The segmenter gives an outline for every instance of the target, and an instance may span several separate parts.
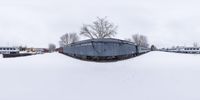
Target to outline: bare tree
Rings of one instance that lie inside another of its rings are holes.
[[[135,44],[139,46],[148,47],[149,46],[148,42],[147,37],[143,35],[136,34],[132,36],[132,39]]]
[[[157,49],[155,45],[151,45],[151,51],[156,51]]]
[[[69,44],[79,41],[79,38],[77,34],[75,33],[68,33],[64,34],[63,36],[61,36],[60,40],[61,38],[60,45],[62,47],[63,47]]]
[[[54,44],[49,44],[49,50],[50,52],[54,52],[56,49],[56,45]]]
[[[101,18],[97,17],[97,20],[92,23],[94,24],[89,25],[85,24],[82,26],[80,34],[85,36],[91,39],[98,38],[106,38],[114,36],[117,34],[117,26],[107,20],[106,21],[106,16],[105,18]]]

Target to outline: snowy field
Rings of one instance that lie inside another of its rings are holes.
[[[0,58],[0,100],[200,100],[200,55],[177,54],[173,53],[157,52],[150,52],[150,53],[142,55],[138,57],[123,61],[116,62],[110,63],[99,63],[82,61],[68,57],[64,55],[56,53],[40,55],[18,58],[4,59]]]

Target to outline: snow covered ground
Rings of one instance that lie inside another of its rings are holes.
[[[17,58],[0,59],[0,100],[200,100],[200,55],[177,54],[173,53],[157,52],[150,52],[150,53],[142,55],[138,57],[123,61],[108,63],[99,63],[82,61],[68,57],[64,55],[56,53],[48,54]]]

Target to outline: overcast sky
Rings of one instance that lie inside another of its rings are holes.
[[[118,27],[118,33],[116,37],[121,39],[130,38],[132,34],[139,33],[148,37],[150,44],[154,44],[159,47],[170,47],[174,45],[184,45],[189,46],[196,42],[200,43],[200,1],[196,0],[140,0],[5,0],[7,1],[0,0],[0,46],[25,45],[29,47],[48,47],[48,43],[54,43],[58,45],[58,43],[60,36],[67,32],[79,32],[82,24],[86,24],[90,23],[95,20],[96,16],[103,17],[107,16],[107,19],[119,26]]]

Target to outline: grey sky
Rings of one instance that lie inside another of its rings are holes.
[[[59,38],[62,35],[67,32],[79,32],[82,24],[86,23],[91,23],[97,16],[102,17],[107,16],[109,20],[119,26],[118,31],[119,34],[115,37],[122,39],[126,38],[130,38],[132,34],[139,33],[147,36],[151,44],[155,44],[159,47],[166,47],[176,45],[190,45],[194,42],[200,42],[200,1],[196,0],[186,0],[188,1],[180,0],[114,0],[49,0],[12,0],[2,1],[0,0],[0,14],[1,12],[0,21],[0,45],[4,46],[7,45],[24,45],[38,47],[47,47],[49,43],[54,43],[58,44]]]

